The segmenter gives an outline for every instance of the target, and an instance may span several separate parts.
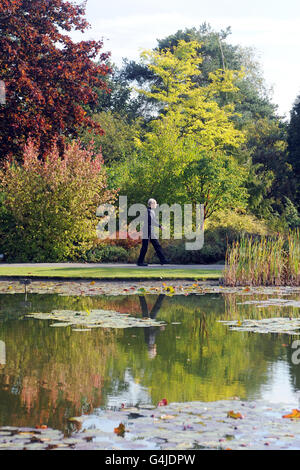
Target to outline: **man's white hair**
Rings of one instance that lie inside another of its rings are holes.
[[[149,207],[153,204],[158,202],[154,199],[152,198],[151,198],[148,200],[148,207]]]

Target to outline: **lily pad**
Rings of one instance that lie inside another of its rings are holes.
[[[259,333],[275,333],[295,335],[300,335],[300,318],[275,317],[273,318],[267,318],[259,320],[247,319],[243,320],[225,321],[219,321],[230,327],[229,329],[233,331],[247,331]]]
[[[90,331],[91,328],[121,328],[144,327],[149,327],[165,325],[165,323],[154,319],[146,318],[131,317],[127,314],[124,314],[111,310],[96,309],[89,311],[88,315],[86,311],[68,310],[53,310],[51,313],[51,320],[56,321],[56,323],[51,324],[52,327],[68,327],[66,326],[83,327],[73,329],[73,331]],[[28,314],[25,316],[40,320],[49,319],[49,313],[39,312]]]
[[[223,293],[225,294],[234,293],[245,296],[250,296],[255,294],[278,295],[282,295],[286,296],[300,292],[300,287],[295,286],[265,287],[260,286],[248,288],[241,286],[234,287],[218,285],[218,281],[199,281],[196,285],[194,281],[173,280],[168,282],[168,291],[162,281],[155,280],[143,281],[137,281],[134,285],[129,281],[119,282],[95,280],[92,285],[90,281],[83,280],[69,281],[60,280],[56,282],[50,281],[39,281],[32,279],[30,284],[27,289],[27,293],[55,293],[65,296],[90,296],[107,295],[111,296],[126,295],[153,294],[166,293],[170,292],[174,295],[203,294],[208,293],[214,294]],[[11,294],[18,293],[24,293],[24,286],[18,280],[14,281],[3,281],[0,281],[0,293],[7,293]]]

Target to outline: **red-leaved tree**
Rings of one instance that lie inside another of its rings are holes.
[[[0,105],[0,161],[7,155],[21,156],[25,144],[30,136],[39,144],[41,155],[51,148],[53,141],[57,141],[61,155],[65,147],[66,138],[71,139],[77,137],[79,128],[85,127],[99,134],[103,133],[100,124],[93,121],[85,109],[93,110],[98,102],[97,89],[107,90],[103,77],[110,71],[106,63],[110,53],[99,53],[103,46],[102,41],[89,40],[76,43],[65,33],[74,29],[83,32],[90,26],[85,18],[85,2],[80,5],[76,5],[69,1],[61,0],[0,0],[0,80],[4,81],[6,89],[6,103]]]

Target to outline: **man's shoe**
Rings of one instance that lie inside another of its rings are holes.
[[[149,265],[146,263],[137,263],[137,266],[143,266],[144,267]]]

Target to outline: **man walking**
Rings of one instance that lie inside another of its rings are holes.
[[[147,263],[144,263],[144,259],[146,255],[149,243],[149,239],[152,244],[160,261],[161,265],[168,263],[167,262],[162,250],[161,246],[154,231],[154,227],[163,228],[156,219],[154,210],[157,206],[156,200],[151,198],[148,202],[147,213],[144,221],[142,245],[140,253],[137,264],[139,266],[147,266]]]

